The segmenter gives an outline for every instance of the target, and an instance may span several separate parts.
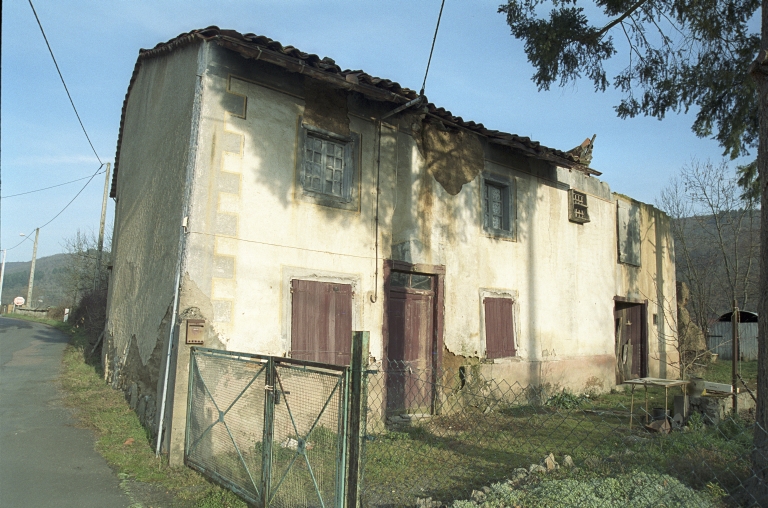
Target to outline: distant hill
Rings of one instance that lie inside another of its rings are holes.
[[[70,258],[69,254],[62,253],[39,258],[36,262],[32,307],[45,307],[62,305],[67,298],[71,299],[71,295],[65,295],[61,283],[61,277]],[[16,296],[23,296],[26,300],[27,294],[31,261],[25,262],[10,262],[6,263],[1,302],[4,306],[11,303]]]

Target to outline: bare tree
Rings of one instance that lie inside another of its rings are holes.
[[[752,196],[743,194],[726,162],[717,163],[694,161],[683,167],[662,192],[657,205],[669,215],[675,246],[677,280],[686,283],[690,289],[689,308],[692,320],[706,335],[709,324],[715,317],[730,310],[734,299],[742,310],[754,308],[758,302],[760,218],[756,200]]]
[[[107,267],[109,263],[110,256],[111,236],[106,236],[105,241],[101,267],[97,275],[96,271],[98,252],[98,243],[96,234],[92,231],[85,232],[78,229],[77,233],[72,237],[65,239],[62,246],[69,257],[69,262],[65,265],[65,269],[60,274],[60,283],[68,297],[71,306],[76,307],[84,295],[92,293],[97,285],[105,289],[108,276]]]

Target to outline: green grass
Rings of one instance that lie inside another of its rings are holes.
[[[750,425],[739,420],[726,422],[715,428],[705,427],[696,432],[676,432],[669,435],[650,434],[640,423],[642,413],[636,406],[634,431],[629,431],[629,394],[616,393],[581,400],[576,408],[570,397],[561,397],[569,408],[524,405],[498,406],[491,413],[468,407],[454,408],[455,414],[439,416],[411,427],[391,428],[368,438],[365,454],[365,494],[368,500],[397,505],[413,505],[417,497],[430,497],[444,502],[468,498],[472,491],[509,478],[516,468],[528,468],[552,452],[559,461],[569,454],[580,469],[577,474],[565,469],[548,474],[546,478],[592,480],[628,475],[636,471],[668,475],[690,488],[708,492],[710,483],[725,492],[737,492],[741,484],[749,475],[749,454],[752,442]],[[663,402],[663,389],[652,395],[651,400]],[[636,400],[642,401],[642,390]]]
[[[93,429],[97,437],[96,448],[120,477],[148,484],[168,493],[174,498],[173,507],[225,508],[246,507],[235,495],[208,482],[200,475],[186,467],[175,468],[168,466],[166,457],[156,458],[147,432],[141,425],[135,413],[130,409],[121,392],[114,390],[103,381],[101,370],[94,358],[86,362],[86,353],[90,353],[89,338],[84,335],[82,329],[57,321],[27,316],[12,316],[16,318],[47,324],[70,335],[70,343],[65,350],[62,361],[63,367],[60,381],[65,393],[65,403],[76,409],[76,415],[83,426]]]
[[[712,500],[712,506],[727,506],[740,501],[727,495],[736,492],[749,474],[749,454],[752,442],[751,426],[738,419],[726,421],[719,426],[667,435],[649,434],[641,425],[644,414],[644,389],[635,389],[635,428],[629,432],[630,391],[620,391],[582,399],[563,392],[550,399],[550,405],[495,404],[489,412],[486,404],[455,406],[452,412],[404,427],[383,429],[365,439],[364,500],[378,504],[413,505],[417,497],[430,497],[446,502],[470,497],[471,491],[508,478],[516,468],[528,468],[552,452],[560,462],[564,454],[570,455],[579,469],[575,472],[564,468],[545,475],[546,480],[565,482],[547,487],[554,492],[563,485],[576,488],[571,481],[613,484],[605,479],[625,479],[639,473],[666,475]],[[82,422],[98,431],[98,448],[113,468],[135,480],[155,484],[174,493],[180,506],[222,507],[242,506],[233,494],[213,486],[191,470],[168,468],[163,460],[156,460],[146,434],[121,394],[102,383],[99,369],[82,361],[87,342],[80,331],[74,329],[73,340],[65,353],[62,383],[68,393],[67,402],[79,408]],[[714,382],[729,382],[730,362],[720,362],[710,365],[703,377]],[[296,453],[290,449],[275,448],[275,470],[281,472]],[[306,464],[293,464],[298,477],[289,487],[307,490]],[[317,448],[313,452],[317,465],[329,470],[336,457]],[[664,405],[664,389],[649,388],[649,409]],[[742,374],[747,381],[756,379],[755,362],[743,362]],[[50,323],[72,334],[72,329],[61,323]],[[679,389],[670,389],[669,406]],[[319,434],[309,441],[324,441]],[[477,396],[487,403],[488,397]]]
[[[699,375],[708,381],[727,384],[731,384],[732,380],[732,364],[730,360],[719,360],[708,365],[704,372]],[[747,384],[751,390],[756,389],[757,383],[757,361],[742,361],[737,363],[738,372]],[[739,383],[740,388],[744,386]]]

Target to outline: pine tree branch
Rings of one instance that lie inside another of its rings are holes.
[[[620,23],[625,19],[630,16],[639,8],[650,0],[639,0],[633,5],[625,12],[620,16],[606,25],[592,36],[596,39],[599,39],[609,31],[615,26]]]

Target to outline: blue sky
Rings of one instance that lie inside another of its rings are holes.
[[[83,122],[102,162],[113,162],[123,100],[139,49],[148,48],[189,30],[214,25],[267,36],[310,53],[331,57],[343,68],[360,69],[416,90],[420,89],[441,0],[398,1],[252,1],[35,0],[36,9]],[[528,136],[550,147],[567,150],[597,133],[592,165],[613,190],[652,203],[671,175],[693,158],[720,160],[722,151],[715,141],[697,138],[691,131],[692,115],[672,115],[662,121],[650,118],[618,120],[613,109],[621,97],[615,92],[596,93],[587,81],[539,93],[531,79],[533,70],[525,57],[522,44],[511,36],[503,15],[496,13],[500,0],[447,0],[425,91],[430,101],[465,119],[483,123],[486,127]],[[27,0],[3,1],[2,51],[2,197],[93,175],[100,165],[77,122]],[[20,236],[49,221],[74,197],[86,180],[45,191],[2,199],[0,248],[8,249],[8,261],[30,260],[33,243]],[[98,174],[64,213],[40,231],[39,257],[63,251],[62,243],[78,230],[95,231],[98,227],[104,177]],[[614,75],[626,64],[625,55],[618,55],[611,64],[609,74]],[[106,221],[111,229],[114,210],[111,198]]]

